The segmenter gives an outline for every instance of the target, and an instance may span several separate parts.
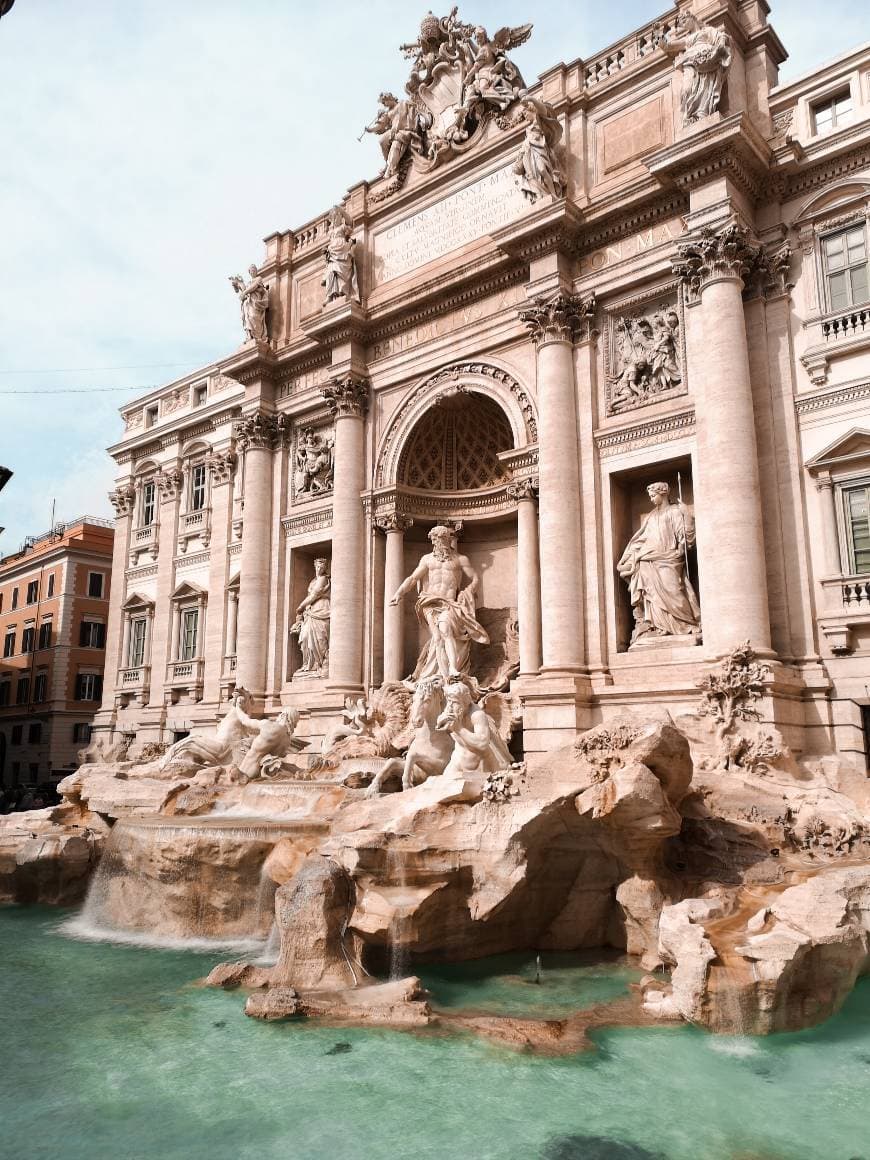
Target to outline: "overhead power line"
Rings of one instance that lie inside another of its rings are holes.
[[[37,388],[0,388],[0,395],[34,395],[91,393],[112,392],[143,392],[157,389],[161,384],[144,384],[140,385],[101,387],[89,387]]]
[[[37,369],[0,369],[0,375],[43,374],[68,373],[85,373],[104,372],[133,369],[150,369],[167,368],[192,365],[193,360],[188,360],[184,362],[176,362],[153,364],[133,364],[114,366],[99,366]]]

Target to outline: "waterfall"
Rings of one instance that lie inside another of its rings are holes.
[[[295,827],[254,820],[245,825],[207,817],[176,820],[141,819],[118,821],[110,834],[81,911],[60,926],[63,933],[78,938],[168,948],[213,950],[225,946],[247,954],[261,951],[273,922],[275,885],[264,871],[265,860],[278,838],[293,832]]]
[[[405,940],[405,927],[404,896],[407,885],[405,862],[398,851],[389,846],[386,854],[385,875],[387,880],[398,887],[399,897],[395,899],[387,937],[389,952],[389,981],[396,981],[407,977],[409,968],[409,952]]]

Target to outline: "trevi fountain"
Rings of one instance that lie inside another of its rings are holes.
[[[233,279],[245,337],[239,352],[203,373],[211,426],[186,413],[188,382],[163,390],[150,416],[126,407],[126,440],[112,450],[121,468],[105,697],[92,742],[52,808],[1,818],[0,874],[4,1034],[28,1046],[4,1082],[39,1089],[38,1123],[19,1093],[3,1105],[0,1153],[11,1156],[313,1157],[772,1160],[869,1156],[870,981],[870,793],[854,720],[834,710],[866,676],[866,625],[838,605],[813,622],[807,552],[836,552],[824,521],[841,460],[860,470],[867,434],[824,436],[805,470],[820,481],[819,534],[795,531],[798,462],[793,441],[766,450],[780,413],[763,411],[759,390],[781,399],[790,369],[772,354],[799,276],[788,236],[808,255],[830,206],[802,173],[807,154],[790,145],[813,81],[775,88],[781,49],[761,3],[685,3],[593,60],[560,66],[528,88],[512,59],[532,25],[489,33],[450,15],[424,19],[402,98],[384,92],[375,121],[384,170],[311,228],[267,240],[269,262]],[[380,322],[393,292],[418,301],[415,340]],[[828,399],[840,365],[832,347],[801,356]],[[638,93],[637,125],[591,117],[625,89]],[[439,284],[458,294],[440,331],[423,296]],[[206,509],[183,499],[192,477],[210,480]],[[198,477],[195,443],[204,429],[217,433]],[[488,310],[471,312],[456,287],[475,284]],[[407,227],[368,233],[399,204]],[[501,164],[485,194],[475,165]],[[836,204],[839,223],[859,194],[850,185]],[[440,342],[437,374],[419,353]],[[407,375],[424,383],[399,402]]]

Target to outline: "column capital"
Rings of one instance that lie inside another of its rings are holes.
[[[119,518],[131,515],[135,504],[136,493],[134,488],[131,484],[126,484],[108,493],[108,497],[115,511],[116,518]]]
[[[365,416],[368,404],[370,388],[368,379],[354,374],[347,374],[328,381],[320,387],[320,391],[335,418],[350,417],[361,418]]]
[[[237,420],[234,426],[234,434],[239,447],[244,451],[250,448],[259,449],[274,450],[282,438],[286,425],[286,416],[260,411],[256,411]]]
[[[525,501],[533,501],[537,498],[538,490],[538,480],[535,478],[525,478],[509,483],[506,489],[508,495],[514,502],[519,503]]]
[[[184,479],[182,472],[176,468],[159,471],[156,477],[156,481],[161,501],[168,502],[177,499],[183,487]]]
[[[833,490],[834,484],[833,479],[829,471],[823,470],[815,474],[814,482],[817,490],[821,492]]]
[[[374,522],[377,529],[385,534],[392,532],[404,532],[408,530],[413,526],[414,522],[413,518],[402,513],[393,511],[382,515],[376,518]]]
[[[227,450],[222,452],[214,452],[208,457],[207,464],[214,486],[220,486],[231,482],[235,469],[237,461],[236,453],[232,450]]]
[[[683,285],[690,299],[697,299],[705,286],[715,281],[732,280],[746,286],[762,272],[766,257],[761,247],[750,240],[749,232],[733,218],[721,227],[706,226],[678,243],[678,257],[672,260],[672,270]]]
[[[585,299],[579,295],[558,292],[548,298],[538,297],[533,299],[533,304],[520,310],[519,317],[526,326],[536,347],[548,342],[573,343],[579,337],[586,338],[591,336],[596,302],[594,294]]]

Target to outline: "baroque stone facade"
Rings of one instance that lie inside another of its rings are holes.
[[[858,51],[790,84],[774,87],[783,50],[761,6],[718,0],[704,7],[685,1],[596,58],[559,65],[527,84],[517,64],[531,24],[489,32],[452,14],[424,18],[417,41],[403,47],[412,71],[401,99],[385,92],[369,131],[379,138],[384,168],[310,223],[267,237],[264,261],[231,282],[239,296],[245,342],[204,369],[124,407],[125,435],[115,446],[117,526],[104,700],[97,727],[158,743],[213,726],[242,688],[257,712],[300,711],[296,734],[315,744],[346,722],[347,705],[376,705],[383,689],[428,670],[497,682],[509,705],[513,755],[544,753],[639,703],[689,710],[706,675],[746,641],[766,666],[757,712],[799,754],[835,752],[864,768],[870,640],[870,441],[865,384],[870,376],[867,225],[870,214],[870,55]],[[823,111],[832,94],[850,98],[846,119],[831,126]]]

